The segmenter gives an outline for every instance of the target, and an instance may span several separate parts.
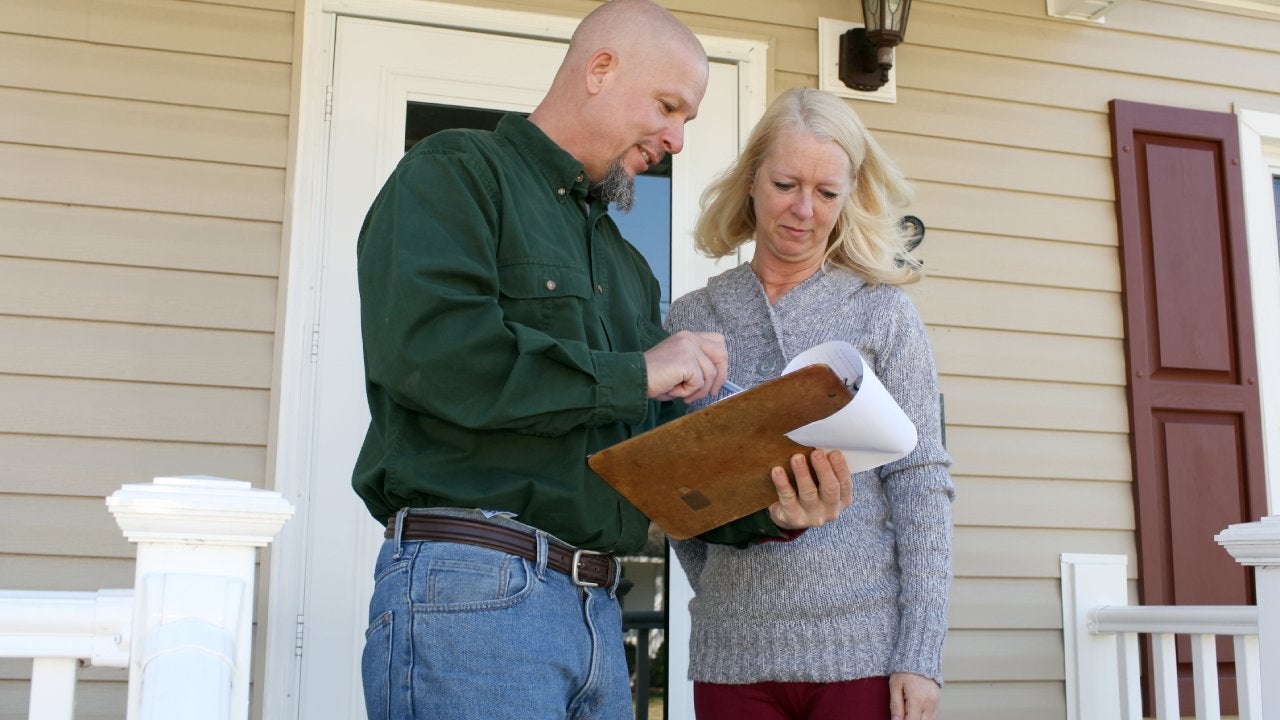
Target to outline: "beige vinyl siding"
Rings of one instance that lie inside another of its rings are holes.
[[[927,322],[939,367],[958,496],[955,506],[955,580],[944,666],[943,715],[958,720],[1065,716],[1058,556],[1065,551],[1128,554],[1134,578],[1135,536],[1120,274],[1107,102],[1117,98],[1227,112],[1237,105],[1280,109],[1280,16],[1262,19],[1162,2],[1131,2],[1116,9],[1102,26],[1050,19],[1041,0],[917,0],[912,6],[906,44],[897,49],[897,104],[853,101],[853,106],[917,187],[912,211],[929,226],[920,255],[929,277],[909,290]],[[736,3],[723,0],[677,0],[666,5],[705,30],[768,38],[773,66],[771,96],[791,86],[817,86],[817,17],[861,21],[855,2]]]
[[[0,552],[0,588],[79,590],[132,586],[133,547],[123,539],[102,499],[126,483],[146,482],[158,475],[207,473],[265,484],[288,137],[294,16],[292,0],[189,2],[181,0],[10,0],[0,5],[0,339]],[[122,717],[124,702],[123,672],[93,669],[80,672],[76,717]],[[28,663],[0,662],[0,719],[25,717]]]

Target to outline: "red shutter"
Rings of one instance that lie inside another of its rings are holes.
[[[1111,102],[1114,165],[1123,275],[1138,551],[1139,594],[1141,603],[1159,605],[1254,604],[1252,576],[1213,541],[1213,536],[1232,523],[1256,520],[1266,514],[1261,425],[1246,246],[1236,117],[1231,115],[1118,101]],[[1224,712],[1235,713],[1232,668],[1223,665]],[[1230,642],[1219,642],[1219,660],[1230,660]]]

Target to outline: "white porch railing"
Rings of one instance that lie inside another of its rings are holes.
[[[127,719],[132,720],[187,718],[194,720],[244,720],[248,715],[252,615],[256,548],[268,545],[294,510],[278,493],[254,489],[248,483],[205,477],[177,477],[124,486],[105,501],[126,537],[138,545],[134,589],[87,592],[52,592],[0,590],[0,658],[29,658],[33,660],[29,717],[35,720],[71,720],[74,714],[76,671],[79,664],[129,668]]]
[[[1214,538],[1242,564],[1255,566],[1258,606],[1129,606],[1125,555],[1062,554],[1061,567],[1067,703],[1067,720],[1139,720],[1143,717],[1140,696],[1138,633],[1151,634],[1155,714],[1156,720],[1175,720],[1180,717],[1176,663],[1175,636],[1190,635],[1196,720],[1220,719],[1216,647],[1218,636],[1233,636],[1237,680],[1236,688],[1240,720],[1280,720],[1280,624],[1280,515],[1257,522],[1233,525]]]

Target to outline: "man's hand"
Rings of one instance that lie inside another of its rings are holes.
[[[718,393],[726,378],[728,359],[724,337],[717,333],[682,331],[671,336],[644,353],[648,376],[648,398],[664,401],[681,398],[687,403]]]
[[[843,454],[838,451],[813,450],[808,460],[802,453],[792,456],[790,463],[795,482],[794,488],[785,468],[779,467],[772,468],[771,478],[778,493],[778,501],[769,507],[770,517],[780,529],[800,529],[818,527],[837,518],[852,503],[853,495],[850,472]],[[816,484],[810,472],[810,462],[817,476]]]
[[[890,713],[893,720],[935,720],[939,703],[939,687],[934,680],[914,673],[901,672],[890,674]]]

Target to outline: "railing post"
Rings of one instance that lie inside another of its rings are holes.
[[[1067,720],[1119,720],[1121,701],[1119,650],[1115,636],[1092,634],[1089,630],[1089,611],[1098,606],[1122,606],[1128,604],[1126,556],[1064,553],[1060,559],[1065,657],[1065,677],[1067,708]]]
[[[248,482],[202,477],[157,477],[152,483],[125,485],[105,501],[127,539],[137,545],[132,631],[129,663],[128,720],[172,718],[247,720],[248,714],[252,617],[256,548],[268,545],[294,510],[278,493],[251,488]]]
[[[1273,681],[1261,683],[1262,703],[1262,716],[1264,720],[1280,720],[1280,684],[1273,680],[1280,677],[1280,516],[1269,516],[1258,521],[1231,525],[1214,538],[1241,564],[1254,567],[1258,609],[1258,637],[1261,678],[1271,677]]]

